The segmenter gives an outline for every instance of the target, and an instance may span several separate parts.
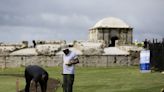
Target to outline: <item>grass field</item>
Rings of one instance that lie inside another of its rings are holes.
[[[74,92],[160,92],[161,88],[164,88],[164,75],[160,73],[157,72],[153,73],[140,73],[139,68],[135,66],[136,67],[113,67],[105,68],[83,67],[76,67],[76,72],[74,86]],[[1,74],[0,79],[0,92],[15,92],[16,88],[15,87],[16,81],[18,77],[4,76],[1,75],[4,74],[23,74],[24,68],[12,68],[3,70],[1,70],[0,73]],[[56,78],[60,80],[62,80],[61,71],[62,70],[61,67],[52,67],[48,68],[44,68],[49,72],[50,77]],[[19,78],[20,84],[20,88],[23,89],[25,84],[25,82],[23,78]],[[58,92],[62,92],[62,88],[60,86],[57,91]]]

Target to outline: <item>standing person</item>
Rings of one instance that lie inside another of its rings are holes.
[[[34,49],[36,47],[36,43],[35,40],[31,41],[33,42]]]
[[[63,92],[73,92],[73,88],[74,78],[75,68],[75,64],[79,63],[79,61],[76,54],[68,49],[64,49],[66,50],[63,50],[64,54],[63,59]]]
[[[26,81],[25,92],[29,92],[29,90],[31,83],[35,83],[36,90],[37,92],[37,84],[39,81],[39,83],[41,87],[42,92],[46,92],[47,86],[48,77],[48,73],[46,72],[47,71],[42,68],[36,65],[30,65],[26,67],[25,70],[25,77]]]

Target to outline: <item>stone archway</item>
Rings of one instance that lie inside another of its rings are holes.
[[[109,47],[115,47],[116,41],[116,40],[120,39],[116,36],[112,36],[114,37],[111,37],[110,42],[111,40],[111,44],[109,44]]]

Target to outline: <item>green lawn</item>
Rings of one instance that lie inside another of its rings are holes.
[[[114,67],[104,68],[84,67],[76,67],[76,72],[74,86],[74,92],[160,92],[160,88],[164,88],[164,75],[161,75],[163,74],[157,72],[155,73],[140,73],[139,68],[135,66],[136,67]],[[13,92],[16,90],[15,87],[17,77],[5,76],[0,76],[0,92]],[[44,68],[49,72],[50,77],[56,78],[60,80],[62,80],[61,71],[62,70],[61,67],[52,67],[48,68]],[[10,73],[19,74],[23,74],[24,68],[17,68],[11,69],[5,69],[4,71],[0,70],[0,74],[4,74],[5,73],[9,74]],[[19,78],[20,82],[20,87],[22,90],[25,84],[25,83],[23,78]],[[62,92],[62,88],[60,86],[57,91],[58,92]]]

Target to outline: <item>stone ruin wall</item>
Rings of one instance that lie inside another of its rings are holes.
[[[62,56],[63,55],[53,56],[44,55],[38,56],[25,56],[19,55],[21,56],[0,56],[0,66],[1,68],[12,67],[23,67],[29,65],[37,65],[51,67],[58,66],[62,66],[62,61],[63,63]],[[127,66],[138,65],[139,63],[139,57],[126,56],[120,55],[121,56],[109,55],[79,55],[79,57],[80,63],[76,66],[87,67],[91,67],[89,66],[96,67],[100,67],[117,66]]]
[[[20,67],[29,65],[33,65],[48,66],[62,66],[62,61],[63,63],[62,56],[62,55],[30,55],[9,55],[7,54],[9,53],[0,55],[0,68],[11,67]],[[79,55],[80,64],[78,64],[78,66],[87,67],[93,66],[94,67],[100,67],[117,66],[125,66],[138,65],[139,63],[139,53],[141,52],[131,52],[131,54],[129,55],[96,55]],[[66,43],[62,42],[60,43],[64,43],[64,44]]]

